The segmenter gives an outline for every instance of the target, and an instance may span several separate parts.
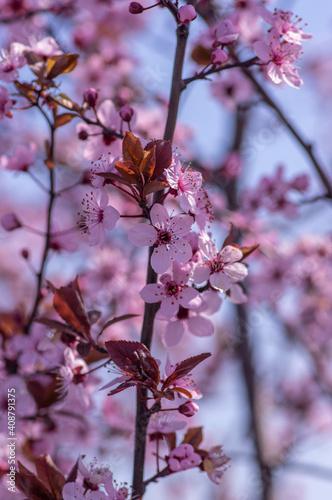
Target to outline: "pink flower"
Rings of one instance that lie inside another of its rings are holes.
[[[212,82],[212,95],[221,101],[221,102],[229,111],[234,111],[239,104],[243,104],[249,102],[253,94],[253,89],[251,83],[243,75],[239,70],[235,69],[230,72],[226,76],[219,80]]]
[[[272,13],[265,8],[261,5],[262,6],[258,6],[258,11],[262,18],[268,23],[283,37],[285,41],[296,44],[300,45],[302,41],[304,41],[312,38],[312,34],[303,33],[301,28],[300,28],[295,24],[299,21],[293,21],[293,13],[289,11],[284,11],[280,9],[277,9]]]
[[[170,413],[165,412],[161,413],[154,413],[150,418],[147,432],[152,436],[160,434],[158,435],[168,434],[183,429],[186,425],[185,421],[175,417],[173,413],[169,412]]]
[[[222,49],[216,49],[212,52],[211,57],[211,63],[215,65],[221,65],[227,62],[228,58],[228,56],[226,52]]]
[[[31,41],[31,47],[25,46],[25,52],[33,51],[40,56],[45,60],[50,57],[63,54],[63,52],[53,37],[46,37],[38,41]]]
[[[236,31],[232,22],[229,18],[225,20],[220,22],[217,26],[214,31],[215,41],[213,45],[214,48],[220,45],[225,45],[230,44],[238,39],[239,35]]]
[[[93,163],[93,167],[90,173],[90,178],[92,186],[97,189],[101,188],[105,186],[105,180],[104,178],[96,174],[110,172],[117,173],[116,168],[115,170],[114,163],[120,158],[118,157],[111,162],[110,152],[107,156],[103,155],[97,161]]]
[[[90,463],[88,467],[86,467],[82,459],[81,455],[78,460],[78,468],[80,472],[83,476],[86,482],[90,487],[97,486],[100,484],[104,484],[106,480],[110,478],[112,479],[113,475],[109,468],[110,467],[102,467],[104,466],[98,467],[97,464],[97,459],[95,458],[93,462]]]
[[[15,42],[11,44],[9,51],[2,49],[2,55],[0,58],[0,80],[8,83],[12,82],[18,78],[19,74],[17,69],[23,67],[27,62],[25,58],[22,54],[21,48],[21,44]]]
[[[173,316],[177,314],[180,306],[190,309],[198,307],[201,303],[199,292],[186,284],[188,281],[188,275],[179,266],[175,267],[175,262],[173,265],[173,277],[169,274],[163,274],[160,278],[160,283],[147,285],[141,290],[140,295],[143,300],[148,303],[153,303],[158,302],[161,304],[160,309],[160,313],[168,317]]]
[[[227,463],[230,461],[230,458],[226,456],[223,452],[222,448],[219,444],[219,446],[215,446],[211,448],[207,455],[203,460],[203,468],[208,474],[209,479],[216,484],[219,484],[221,478],[225,472]]]
[[[196,11],[193,5],[186,5],[179,8],[177,16],[180,22],[187,24],[195,19],[196,19],[197,15]]]
[[[1,224],[6,231],[12,231],[22,227],[22,223],[20,221],[17,217],[15,213],[9,213],[4,215],[1,219]]]
[[[0,121],[2,121],[4,117],[10,114],[10,110],[13,104],[13,102],[10,98],[8,90],[4,87],[0,85]]]
[[[195,402],[191,401],[189,401],[179,406],[178,410],[179,412],[187,417],[191,417],[195,415],[199,410],[199,406]]]
[[[106,494],[102,492],[98,490],[99,491],[90,491],[85,494],[84,495],[86,488],[74,482],[70,482],[65,484],[62,492],[63,500],[107,500]]]
[[[214,219],[214,213],[211,202],[208,195],[207,191],[202,188],[198,191],[196,198],[196,203],[197,209],[194,216],[198,227],[200,231],[204,231],[206,226],[210,227],[209,226],[209,222],[210,224]]]
[[[182,470],[186,470],[198,466],[201,462],[201,458],[199,454],[195,453],[193,446],[189,444],[185,443],[180,445],[172,450],[168,458],[168,463],[169,469],[173,472],[177,472]]]
[[[76,130],[78,134],[85,132],[86,134],[85,147],[83,153],[84,158],[91,161],[94,161],[102,155],[107,156],[110,151],[112,152],[113,158],[121,155],[121,141],[114,134],[103,132],[103,129],[97,125],[89,125],[85,123],[81,123],[77,126]],[[97,112],[98,118],[102,125],[111,131],[115,132],[120,129],[120,118],[111,99],[106,99],[99,105]]]
[[[87,207],[80,213],[81,219],[78,223],[78,227],[84,233],[89,233],[89,245],[92,246],[99,244],[101,249],[103,249],[105,242],[105,229],[111,231],[115,226],[120,216],[119,212],[114,208],[108,204],[108,195],[104,190],[100,190],[100,201],[98,202],[93,191],[92,194],[81,202]]]
[[[171,166],[166,171],[166,177],[171,189],[177,192],[179,204],[183,211],[188,212],[196,213],[199,211],[196,206],[196,196],[202,185],[202,174],[190,168],[185,169],[182,165],[178,155],[175,155]]]
[[[165,273],[173,260],[184,264],[188,262],[192,255],[192,250],[190,244],[182,237],[189,233],[193,220],[191,216],[187,215],[178,215],[170,219],[166,208],[159,204],[154,204],[150,212],[151,221],[149,224],[141,223],[134,227],[129,234],[130,241],[135,245],[140,247],[156,245],[151,258],[151,264],[156,273]]]
[[[231,284],[229,289],[227,293],[228,298],[232,303],[239,304],[246,303],[248,299],[240,285],[236,284]]]
[[[37,148],[36,144],[31,142],[29,145],[29,149],[21,145],[16,146],[12,156],[6,156],[4,155],[0,157],[0,165],[4,168],[9,170],[13,170],[22,171],[26,172],[28,168],[33,162],[36,152]]]
[[[276,84],[280,84],[283,79],[286,83],[295,88],[299,88],[303,82],[296,69],[296,68],[291,65],[300,58],[301,52],[301,46],[284,41],[280,41],[280,36],[276,29],[271,29],[267,36],[267,43],[259,40],[252,45],[256,54],[267,66],[267,73],[271,80]]]
[[[206,253],[210,259],[209,261],[197,265],[194,271],[194,283],[198,284],[208,280],[213,287],[223,292],[227,291],[232,283],[243,280],[247,276],[248,272],[246,266],[238,261],[242,259],[243,255],[241,250],[239,248],[229,245],[225,247],[219,252],[212,241],[208,240],[206,243]]]

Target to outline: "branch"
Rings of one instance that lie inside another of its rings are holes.
[[[332,198],[332,187],[330,179],[326,175],[322,166],[321,166],[313,152],[313,148],[311,144],[305,142],[298,131],[293,126],[270,96],[260,84],[253,75],[249,69],[242,68],[243,73],[250,79],[257,91],[261,96],[267,105],[271,107],[277,114],[281,120],[302,147],[310,159],[319,176],[327,191],[326,197]]]

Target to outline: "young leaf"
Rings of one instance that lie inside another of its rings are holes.
[[[79,292],[71,286],[67,286],[57,289],[53,287],[54,291],[53,306],[62,319],[67,323],[77,332],[89,340],[90,336],[90,326],[88,314],[82,301]]]
[[[36,470],[38,477],[48,489],[52,492],[55,499],[58,500],[62,500],[62,491],[65,484],[65,478],[61,472],[57,469],[51,458],[49,454],[44,454],[44,455],[35,459],[35,464]]]
[[[160,140],[155,140],[150,142],[143,148],[147,151],[151,150],[155,145],[156,149],[155,154],[156,158],[154,171],[151,177],[152,181],[157,179],[164,171],[166,169],[171,165],[172,161],[172,147],[170,141]]]
[[[126,130],[122,145],[123,157],[124,161],[130,161],[134,163],[138,168],[144,156],[144,151],[142,146],[140,140],[131,133]]]
[[[143,174],[146,183],[147,182],[149,181],[154,171],[155,165],[155,153],[156,149],[155,146],[149,151],[144,152],[144,155],[142,160],[139,166],[141,171]]]
[[[182,443],[190,444],[196,449],[202,441],[203,440],[202,427],[197,427],[193,428],[189,428],[185,435],[185,436]]]
[[[241,250],[243,254],[242,260],[241,258],[240,262],[246,258],[252,253],[259,247],[259,244],[258,244],[247,247],[240,247]]]
[[[77,117],[77,115],[72,113],[64,113],[60,115],[57,115],[54,121],[54,124],[55,128],[61,127],[62,126],[68,123],[75,117]]]
[[[140,185],[144,185],[144,178],[142,173],[138,167],[132,162],[131,161],[123,162],[117,161],[114,165],[116,169],[119,173],[128,183],[140,186]]]
[[[155,192],[160,191],[170,186],[169,185],[167,182],[150,181],[144,186],[143,191],[145,195],[147,195]]]
[[[60,75],[66,73],[71,72],[76,67],[79,56],[78,54],[64,54],[59,56],[53,56],[47,59],[47,65],[46,70],[47,78],[51,80]]]
[[[225,246],[229,245],[232,245],[232,243],[234,240],[234,232],[235,232],[233,224],[230,224],[231,227],[228,235],[225,239],[222,245],[222,250]]]
[[[81,342],[77,344],[77,351],[79,355],[85,358],[86,357],[89,355],[91,348],[91,343]]]
[[[118,322],[119,322],[139,316],[138,314],[127,314],[117,317],[115,317],[108,321],[104,324],[100,333],[99,332],[99,336],[105,329],[114,324]]]
[[[192,370],[194,368],[200,363],[204,360],[211,356],[211,353],[203,353],[196,356],[191,357],[184,360],[178,364],[173,372],[165,381],[162,387],[162,391],[163,390],[173,384],[175,380],[180,379],[189,374]]]
[[[19,471],[16,474],[16,485],[19,490],[30,500],[41,500],[39,499],[48,500],[54,500],[53,496],[44,484],[39,480],[37,476],[22,465],[20,461],[18,461],[18,467]]]

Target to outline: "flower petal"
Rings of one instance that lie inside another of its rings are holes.
[[[201,299],[200,295],[198,291],[191,287],[185,287],[179,295],[179,301],[180,305],[187,309],[190,308],[195,308],[201,305]]]
[[[238,261],[242,259],[243,255],[242,251],[238,248],[231,245],[228,245],[222,249],[219,254],[220,258],[221,261],[225,263],[232,263]]]
[[[176,315],[179,309],[179,302],[176,297],[167,297],[162,301],[160,309],[160,313],[168,317],[171,317]]]
[[[105,229],[111,231],[115,226],[120,217],[119,213],[114,207],[110,206],[106,206],[104,210],[103,224]]]
[[[150,224],[139,223],[139,224],[132,228],[128,234],[128,237],[131,243],[135,245],[140,247],[153,245],[157,239],[157,233],[154,227]]]
[[[188,319],[188,328],[189,332],[190,332],[196,336],[202,337],[211,336],[214,332],[214,326],[212,322],[206,318],[200,316],[196,316]]]
[[[193,275],[193,280],[195,284],[199,284],[204,282],[208,280],[211,273],[211,272],[210,268],[208,264],[202,263],[204,264],[199,264],[195,267]]]
[[[246,277],[248,273],[248,269],[247,268],[244,264],[237,262],[236,263],[230,264],[225,266],[224,271],[230,279],[233,282],[242,280]]]
[[[216,273],[214,273],[211,275],[209,280],[211,285],[215,288],[219,290],[224,291],[228,290],[230,285],[230,279],[224,271],[220,271]]]
[[[157,203],[155,204],[154,204],[150,212],[151,221],[153,225],[157,225],[159,227],[163,227],[168,224],[169,220],[169,215],[167,209],[162,205]]]
[[[183,264],[185,264],[189,261],[192,256],[192,249],[190,244],[183,238],[179,238],[179,239],[174,241],[170,244],[169,251],[170,257],[174,259],[174,260]]]
[[[158,302],[163,299],[165,295],[165,291],[163,286],[159,284],[148,284],[141,290],[139,294],[144,301],[148,303],[153,303]]]
[[[167,249],[165,245],[161,245],[154,249],[151,259],[151,265],[155,272],[161,274],[167,271],[171,264],[171,258],[170,253]]]
[[[163,340],[167,348],[168,347],[172,347],[177,345],[181,340],[185,331],[184,322],[179,320],[175,320],[177,321],[171,321],[167,324],[163,333]]]

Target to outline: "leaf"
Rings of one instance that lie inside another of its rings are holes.
[[[156,146],[156,154],[155,152],[156,159],[154,171],[151,180],[157,179],[164,171],[166,169],[171,165],[172,161],[172,147],[170,141],[160,140],[155,140],[150,142],[145,146],[144,150],[149,150]]]
[[[56,378],[48,374],[38,374],[27,377],[26,381],[26,385],[29,392],[34,399],[39,409],[40,408],[47,408],[55,403],[61,399],[61,397],[58,391],[59,387],[58,380],[57,382]]]
[[[180,379],[189,374],[192,370],[194,368],[200,363],[204,360],[211,356],[211,353],[204,353],[188,358],[182,361],[178,364],[173,372],[165,381],[162,387],[162,391],[163,390],[173,384],[175,380]]]
[[[48,79],[53,79],[61,74],[68,73],[72,71],[76,67],[79,56],[78,54],[64,54],[59,56],[53,56],[47,59],[46,68],[46,74]]]
[[[56,500],[62,500],[62,491],[65,484],[65,478],[61,472],[57,469],[51,458],[49,454],[44,454],[44,455],[35,459],[35,465],[37,474],[39,478],[48,488],[53,494]]]
[[[51,329],[55,329],[61,332],[64,332],[70,335],[75,335],[76,331],[71,328],[67,325],[61,322],[45,317],[38,317],[33,320],[36,322],[42,324],[49,327]]]
[[[144,344],[137,342],[119,340],[115,341],[107,341],[105,344],[107,350],[112,360],[124,373],[133,377],[138,380],[143,381],[149,379],[153,381],[155,385],[158,385],[160,378],[159,368],[155,360],[151,355],[149,351]]]
[[[117,317],[115,317],[104,324],[100,333],[99,332],[99,336],[105,329],[114,324],[125,320],[140,316],[141,315],[135,314],[127,314]]]
[[[146,183],[147,182],[148,182],[152,176],[155,166],[155,153],[156,149],[155,146],[149,151],[144,152],[144,156],[139,166],[141,171],[143,174]]]
[[[140,140],[131,133],[126,130],[122,144],[122,148],[123,156],[124,161],[132,161],[138,168],[144,157],[144,151]]]
[[[116,169],[120,174],[128,183],[140,186],[145,184],[144,183],[144,178],[142,173],[138,167],[132,162],[128,161],[129,162],[123,162],[117,161],[114,165]]]
[[[175,447],[176,449],[176,433],[174,432],[171,433],[163,434],[163,438],[166,440],[169,450],[172,451]]]
[[[60,115],[57,115],[54,121],[54,124],[55,128],[61,127],[62,126],[68,123],[75,117],[77,117],[77,115],[72,113],[64,113]]]
[[[91,348],[91,343],[80,342],[77,346],[77,351],[79,354],[81,356],[85,358],[89,355]]]
[[[107,396],[111,396],[123,391],[124,390],[130,387],[138,386],[137,385],[137,381],[136,381],[130,380],[132,381],[127,381],[120,384],[114,389],[108,392]]]
[[[242,260],[241,258],[240,262],[246,258],[252,253],[261,245],[258,244],[256,244],[249,247],[240,247],[241,250],[243,254]]]
[[[43,483],[39,480],[37,476],[22,465],[22,463],[18,460],[18,466],[19,472],[16,472],[16,486],[23,494],[27,496],[29,500],[54,500],[54,498],[50,492]]]
[[[155,192],[160,191],[170,186],[169,185],[167,182],[150,181],[144,186],[143,191],[145,195],[151,194],[151,193]]]
[[[20,95],[24,96],[26,98],[32,103],[36,103],[38,99],[36,92],[36,89],[34,85],[26,83],[21,83],[17,81],[14,82],[14,83]]]
[[[197,427],[193,428],[189,428],[185,435],[185,436],[182,442],[183,444],[185,443],[190,444],[196,449],[202,441],[203,440],[202,427]]]
[[[103,178],[110,181],[113,181],[124,184],[132,189],[132,184],[124,179],[124,178],[117,174],[109,172],[104,172],[95,174]]]
[[[101,315],[101,311],[97,310],[92,310],[88,311],[88,316],[90,325],[92,325],[96,323],[99,319]]]
[[[53,287],[54,291],[53,306],[62,319],[67,323],[77,332],[90,340],[90,325],[88,315],[80,293],[76,289],[71,286],[66,286],[58,289]]]
[[[78,458],[76,462],[69,473],[65,482],[67,483],[72,482],[76,482],[78,471],[78,460],[79,460]],[[81,457],[84,458],[84,455]]]
[[[61,94],[58,96],[49,96],[49,100],[54,102],[68,110],[73,110],[77,112],[80,112],[81,110],[80,106],[69,98],[66,94]]]
[[[235,230],[233,225],[231,222],[230,226],[231,226],[228,236],[225,239],[222,245],[221,249],[222,249],[228,245],[232,245],[232,243],[234,240],[234,234]]]
[[[172,389],[172,393],[174,391],[179,393],[190,399],[191,399],[192,395],[193,394],[189,391],[183,388],[179,387],[173,387]]]

